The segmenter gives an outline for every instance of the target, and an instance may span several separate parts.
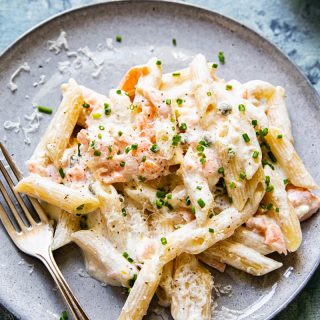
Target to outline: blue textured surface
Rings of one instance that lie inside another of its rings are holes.
[[[189,0],[184,2],[197,4],[228,16],[252,28],[280,47],[299,67],[320,94],[320,0],[261,0],[257,1],[243,0],[223,0],[217,1]],[[23,33],[41,21],[57,13],[80,5],[93,3],[98,1],[84,0],[18,0],[14,1],[0,0],[0,52]],[[319,305],[320,291],[320,270],[318,270],[302,293],[298,297],[277,319],[282,320],[292,319],[303,320],[313,320],[320,319],[320,309]],[[0,320],[4,318],[0,310]]]

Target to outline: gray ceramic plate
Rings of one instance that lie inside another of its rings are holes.
[[[38,132],[28,134],[32,141],[30,146],[25,144],[23,132],[6,131],[1,124],[8,119],[15,122],[20,117],[22,127],[28,127],[28,121],[23,115],[32,113],[32,103],[45,105],[56,109],[60,100],[59,86],[71,76],[81,83],[104,93],[117,84],[123,72],[133,65],[143,63],[150,57],[155,55],[164,62],[164,69],[170,71],[186,65],[194,54],[200,52],[205,54],[209,60],[216,60],[218,51],[225,51],[226,64],[219,67],[218,73],[222,78],[244,80],[261,79],[286,87],[287,98],[297,149],[316,180],[320,182],[319,158],[320,116],[319,109],[319,98],[308,82],[291,62],[274,46],[252,31],[234,21],[215,13],[188,5],[158,1],[152,2],[132,2],[122,1],[93,5],[64,13],[40,25],[21,38],[4,53],[0,60],[1,88],[0,135],[21,168],[25,169],[24,163],[29,157],[39,138],[46,128],[51,117],[44,115]],[[314,243],[320,243],[319,215],[303,224],[304,241],[298,252],[285,257],[275,257],[284,263],[283,268],[264,277],[254,278],[228,267],[224,274],[213,271],[216,284],[233,285],[232,296],[222,294],[217,300],[219,310],[224,306],[233,310],[230,314],[230,319],[269,319],[288,304],[304,285],[319,264],[320,248]],[[15,315],[24,319],[55,319],[65,307],[59,293],[55,291],[53,281],[40,263],[18,252],[0,225],[0,302]],[[127,296],[122,289],[103,286],[93,279],[82,276],[83,261],[79,250],[71,245],[56,252],[55,256],[63,272],[75,293],[93,319],[116,319]],[[69,52],[87,46],[104,62],[100,76],[95,80],[91,74],[97,70],[92,61],[83,61],[82,68],[67,67],[63,74],[57,69],[59,62],[74,61],[74,57],[67,57],[65,50],[58,54],[48,51],[47,44],[48,39],[56,39],[62,29],[66,31],[69,45]],[[18,89],[13,95],[6,86],[11,75],[22,62],[29,62],[31,73],[22,73],[17,79]],[[114,49],[107,48],[106,38],[114,38],[118,34],[122,36],[122,44],[114,43]],[[42,74],[46,76],[45,84],[34,85]],[[172,38],[177,39],[177,47],[172,45]],[[157,317],[154,312],[149,314],[149,319]]]

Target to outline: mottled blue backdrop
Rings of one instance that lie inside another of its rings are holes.
[[[254,1],[248,0],[188,0],[183,2],[193,3],[213,10],[235,19],[260,33],[270,40],[283,50],[299,67],[320,94],[320,0],[258,0]],[[0,53],[20,35],[41,21],[55,14],[74,7],[100,1],[84,0],[0,0]],[[316,273],[307,286],[294,302],[290,304],[276,320],[320,320],[320,269]],[[11,317],[3,315],[0,309],[0,319],[11,319]]]

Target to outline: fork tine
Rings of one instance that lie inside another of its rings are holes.
[[[2,194],[5,199],[5,200],[9,206],[16,220],[16,221],[21,229],[22,230],[26,229],[26,227],[24,223],[16,209],[9,195],[1,181],[0,182],[0,190]]]
[[[10,156],[8,152],[1,142],[0,141],[0,146],[1,150],[5,157],[5,158],[13,172],[18,180],[21,180],[23,176],[22,175],[20,171]]]
[[[20,171],[14,162],[6,149],[0,141],[0,148],[4,155],[6,160],[8,163],[11,169],[15,175],[17,179],[17,180],[21,180],[23,177]],[[32,198],[27,196],[30,202],[31,202],[39,217],[42,222],[48,222],[48,221],[47,217],[39,203],[36,199]],[[18,200],[20,204],[21,205],[20,201]]]
[[[46,223],[48,222],[48,218],[43,209],[39,203],[37,199],[27,196],[30,201],[31,202],[39,217],[41,221],[41,222]]]
[[[2,222],[2,223],[10,236],[13,238],[15,234],[16,231],[8,216],[0,202],[0,219]]]
[[[4,166],[1,160],[0,162],[0,170],[5,178],[10,188],[14,194],[20,205],[30,225],[34,225],[35,222],[29,211],[24,202],[21,196],[14,188],[14,184],[10,176]]]

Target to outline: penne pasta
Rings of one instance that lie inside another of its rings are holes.
[[[37,159],[43,159],[42,161],[48,157],[54,164],[56,168],[60,168],[60,164],[59,162],[67,146],[72,133],[76,124],[84,102],[81,89],[72,78],[67,84],[63,84],[61,87],[63,95],[63,99],[49,126],[41,139],[30,160],[31,162]]]
[[[281,267],[283,263],[280,263],[272,259],[266,257],[260,253],[253,249],[244,245],[231,240],[227,239],[216,244],[200,254],[200,258],[208,259],[212,258],[217,260],[222,263],[225,263],[245,272],[257,276],[261,276]]]
[[[32,173],[31,175],[19,181],[15,188],[16,191],[24,193],[32,197],[38,198],[73,214],[83,214],[92,212],[100,206],[100,201],[88,191],[84,189],[74,189],[55,182],[49,179]]]
[[[108,240],[97,232],[90,230],[83,231],[77,231],[71,235],[72,240],[81,248],[84,254],[87,271],[100,281],[111,285],[129,287],[130,280],[138,274],[138,271],[134,264],[127,261],[123,255],[116,250]]]
[[[305,167],[301,159],[296,152],[288,137],[284,136],[281,138],[277,137],[282,134],[278,129],[274,127],[269,127],[269,133],[265,137],[266,141],[270,146],[273,153],[276,159],[292,184],[296,186],[305,188],[310,189],[314,189],[318,188],[318,186],[313,179]]]
[[[172,317],[176,320],[183,320],[187,319],[194,320],[211,320],[211,294],[213,287],[213,281],[212,276],[209,271],[204,268],[197,260],[195,256],[183,253],[175,261],[175,269],[173,283],[173,290],[171,308]]]
[[[269,177],[267,181],[268,186],[271,191],[266,193],[264,201],[273,205],[270,215],[274,217],[278,223],[285,238],[286,243],[288,251],[292,252],[296,251],[299,247],[302,240],[302,236],[300,224],[298,217],[295,211],[288,198],[284,183],[280,175],[276,171],[271,169],[268,165],[264,168],[266,177]]]
[[[293,136],[291,130],[291,124],[287,108],[285,102],[285,92],[284,88],[277,86],[274,93],[269,101],[269,105],[266,111],[267,116],[270,124],[270,126],[278,128],[290,141],[293,145],[294,141]]]

